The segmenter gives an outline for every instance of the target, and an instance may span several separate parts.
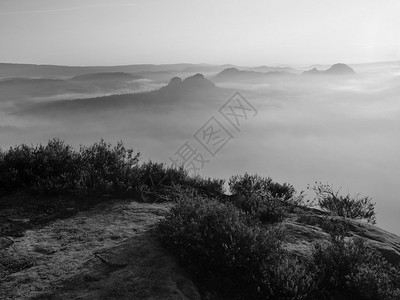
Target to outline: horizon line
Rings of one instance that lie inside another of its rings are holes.
[[[138,66],[143,66],[147,65],[156,66],[181,65],[187,65],[210,66],[224,66],[247,67],[251,68],[254,67],[259,67],[263,66],[270,67],[298,66],[330,65],[341,63],[352,65],[375,64],[382,63],[400,63],[400,60],[391,60],[387,61],[372,61],[368,62],[348,63],[344,62],[324,63],[292,63],[294,64],[286,63],[268,64],[246,65],[227,63],[216,64],[208,63],[181,62],[169,63],[135,63],[121,64],[99,65],[76,65],[62,64],[40,63],[34,63],[12,62],[0,62],[0,64],[19,65],[44,66],[65,67],[78,68],[101,67],[115,67]]]

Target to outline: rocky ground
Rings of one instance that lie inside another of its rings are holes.
[[[11,237],[4,235],[0,238],[0,299],[200,299],[197,289],[186,274],[180,269],[175,261],[159,244],[151,235],[151,228],[171,206],[167,204],[150,204],[127,201],[110,201],[65,219],[56,220],[38,228],[32,228],[26,231],[19,237]]]
[[[387,261],[394,265],[400,266],[400,237],[384,230],[374,225],[369,224],[365,222],[350,219],[346,219],[338,216],[331,216],[319,210],[304,208],[297,208],[282,224],[284,233],[285,247],[290,251],[294,252],[299,255],[309,256],[316,242],[322,243],[330,241],[330,236],[327,226],[328,223],[343,226],[348,231],[345,235],[349,238],[358,237],[364,239],[368,245],[381,253]]]
[[[0,299],[201,299],[200,294],[187,273],[179,267],[175,259],[164,250],[152,234],[151,228],[162,219],[172,204],[154,204],[123,200],[110,200],[79,211],[73,202],[43,207],[39,204],[39,213],[36,199],[15,195],[10,198],[2,198],[0,216]],[[281,224],[284,235],[285,248],[299,255],[309,256],[316,242],[329,242],[327,224],[338,223],[346,226],[349,237],[360,237],[383,254],[385,258],[393,264],[400,265],[400,238],[375,226],[356,221],[328,215],[322,211],[306,208],[295,208]],[[18,201],[24,201],[25,206],[21,206]],[[33,206],[29,206],[31,199]]]

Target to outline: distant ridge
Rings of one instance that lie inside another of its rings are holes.
[[[105,80],[130,80],[143,79],[143,77],[123,72],[104,72],[100,73],[92,73],[80,75],[75,76],[70,79],[72,80],[88,81]]]
[[[206,66],[202,64],[180,63],[174,64],[142,64],[128,65],[106,66],[73,66],[30,64],[6,63],[0,63],[0,78],[23,77],[70,77],[92,73],[101,73],[122,72],[143,75],[139,73],[164,72],[186,72],[190,71],[192,73],[206,71],[217,71],[222,70],[223,66],[210,65]]]
[[[240,70],[236,68],[232,67],[231,68],[227,68],[222,71],[213,78],[217,81],[243,80],[251,80],[271,78],[275,77],[288,76],[292,76],[293,74],[288,72],[282,71],[257,72],[256,71]]]
[[[211,81],[205,78],[203,74],[198,73],[194,75],[187,78],[183,80],[181,78],[177,77],[172,78],[168,84],[168,85],[160,89],[159,92],[164,93],[166,92],[169,93],[191,92],[213,90],[217,89],[216,85]]]
[[[245,69],[247,71],[266,72],[286,72],[296,74],[298,74],[302,72],[291,67],[285,66],[268,66],[262,65],[264,66],[253,67]]]
[[[306,71],[303,72],[303,75],[342,75],[340,76],[347,75],[354,75],[357,73],[352,68],[345,64],[341,63],[339,63],[332,65],[329,69],[325,70],[319,70],[316,68]]]
[[[133,108],[136,110],[162,109],[166,111],[181,101],[185,103],[195,103],[199,101],[211,101],[225,94],[226,90],[218,87],[211,81],[205,78],[202,74],[198,73],[183,80],[178,77],[173,77],[167,85],[157,90],[146,92],[131,94],[121,94],[80,99],[51,101],[26,108],[15,112],[15,114],[26,115],[46,116],[51,118],[60,117],[71,114],[77,114],[93,113],[101,111],[117,110]]]

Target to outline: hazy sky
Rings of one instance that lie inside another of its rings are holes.
[[[70,1],[52,0],[0,0],[0,62],[39,63],[77,65],[104,65],[150,63],[172,63],[181,62],[254,65],[267,64],[298,64],[343,62],[348,63],[400,60],[400,0],[281,0],[277,1],[257,0],[250,1],[216,0],[187,1],[181,0],[74,0]]]

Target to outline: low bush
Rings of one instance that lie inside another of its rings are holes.
[[[282,184],[275,182],[274,183],[270,177],[262,177],[256,174],[252,175],[246,173],[243,175],[235,175],[229,178],[229,189],[233,196],[234,201],[233,202],[237,207],[264,223],[273,223],[282,221],[287,213],[291,211],[295,206],[303,205],[303,192],[296,196],[296,191],[292,185],[286,183]]]
[[[272,284],[271,266],[277,264],[283,252],[280,245],[279,232],[275,227],[264,229],[254,226],[250,226],[246,215],[232,205],[205,199],[186,199],[179,202],[159,224],[157,230],[158,236],[164,245],[174,252],[179,258],[182,264],[192,272],[197,279],[208,278],[207,282],[211,287],[232,298],[258,299],[268,295],[272,295],[275,288]]]
[[[213,197],[218,197],[224,193],[224,186],[225,180],[219,179],[206,178],[199,176],[193,176],[183,167],[170,167],[163,163],[157,163],[150,161],[140,164],[139,170],[141,183],[145,185],[148,190],[156,187],[169,186],[194,189],[198,195]]]
[[[278,265],[274,266],[273,275],[271,278],[271,286],[275,287],[273,292],[273,296],[269,299],[288,300],[318,300],[313,298],[318,287],[317,286],[316,269],[310,260],[303,258],[301,259],[297,257],[286,254],[280,260]]]
[[[110,194],[118,196],[124,196],[135,190],[136,185],[139,183],[136,166],[139,160],[140,153],[134,153],[133,149],[126,149],[121,141],[114,147],[103,140],[90,146],[82,146],[79,151],[81,168],[80,169],[80,178],[78,186],[79,190],[83,195],[100,196],[106,194]]]
[[[64,144],[61,140],[55,139],[50,141],[46,146],[32,146],[22,145],[10,148],[8,151],[2,152],[0,163],[0,180],[1,186],[4,191],[10,191],[27,188],[34,192],[48,194],[57,194],[64,193],[73,189],[79,176],[79,169],[80,163],[78,153],[69,146]]]
[[[46,146],[41,145],[34,149],[32,173],[34,176],[31,189],[36,192],[50,195],[53,194],[64,194],[74,190],[79,179],[80,172],[79,168],[80,164],[80,158],[78,153],[62,141],[57,139],[55,139],[48,142]]]
[[[23,189],[31,186],[35,178],[35,175],[32,171],[35,159],[34,160],[35,152],[35,148],[24,145],[19,146],[11,147],[8,151],[2,152],[0,164],[0,181],[1,185],[0,186],[3,191],[4,192],[16,189],[18,188]]]
[[[188,177],[184,183],[186,185],[195,188],[199,193],[201,195],[209,197],[215,197],[217,198],[223,194],[224,194],[225,190],[224,186],[225,182],[225,180],[223,179],[219,179],[207,177],[202,177],[197,175],[197,176]]]
[[[0,157],[0,186],[3,193],[26,189],[34,193],[49,195],[69,195],[97,197],[109,194],[116,196],[122,196],[130,194],[135,190],[138,184],[138,176],[136,166],[139,159],[139,153],[134,154],[133,149],[126,149],[121,141],[114,147],[103,140],[90,146],[82,146],[78,152],[58,139],[53,139],[46,145],[32,146],[22,145],[13,147],[6,151],[2,151]]]
[[[250,197],[240,196],[236,196],[233,201],[234,205],[246,213],[250,215],[254,218],[264,223],[274,223],[279,222],[283,220],[286,214],[286,209],[281,200],[270,196],[261,196],[255,195]]]
[[[174,206],[163,221],[158,224],[156,231],[160,241],[178,257],[182,265],[192,272],[197,283],[205,289],[231,299],[261,299],[314,300],[346,299],[365,300],[392,300],[400,298],[400,271],[385,260],[380,253],[367,246],[362,239],[349,237],[347,224],[337,219],[322,217],[326,222],[306,217],[305,222],[311,221],[324,227],[331,237],[330,242],[316,244],[310,258],[299,257],[284,250],[281,243],[283,232],[274,225],[261,225],[255,220],[260,218],[259,212],[264,204],[261,197],[237,197],[239,203],[224,203],[204,198],[193,198],[183,199]]]
[[[313,262],[318,271],[318,289],[315,293],[317,299],[332,299],[332,297],[347,297],[352,299],[375,300],[390,300],[399,299],[400,295],[400,274],[399,269],[395,268],[384,259],[380,253],[368,247],[361,238],[348,239],[340,231],[332,235],[331,244],[327,246],[316,244],[313,254]]]
[[[243,175],[237,175],[231,176],[228,183],[230,191],[233,195],[239,195],[244,196],[248,198],[252,196],[270,196],[274,198],[279,198],[283,200],[288,200],[294,197],[296,192],[293,186],[287,183],[282,184],[272,181],[272,178],[268,177],[262,177],[256,174],[252,175],[246,173]]]
[[[234,175],[230,177],[228,183],[230,192],[234,195],[238,195],[246,197],[250,197],[254,195],[264,195],[268,193],[268,187],[272,180],[270,177],[262,177],[256,174],[252,175],[246,173],[243,175]]]
[[[149,161],[141,164],[139,168],[140,172],[140,179],[141,183],[149,187],[153,187],[161,184],[171,186],[178,184],[185,181],[189,175],[187,171],[182,167],[176,168],[168,167],[166,164]]]
[[[151,161],[138,165],[140,153],[135,153],[132,149],[126,148],[121,141],[114,146],[102,140],[89,146],[83,146],[77,151],[59,139],[53,139],[46,145],[33,146],[23,145],[12,147],[6,151],[0,150],[0,195],[24,189],[36,194],[51,195],[72,195],[82,197],[98,198],[103,196],[126,197],[136,196],[139,191],[149,191],[160,192],[159,188],[163,186],[175,187],[179,190],[186,189],[191,189],[201,196],[218,197],[224,193],[224,180],[190,176],[188,171],[181,167],[177,168],[169,167],[162,163],[156,163]],[[163,200],[175,197],[162,197]]]
[[[339,191],[334,191],[332,187],[326,184],[317,183],[313,186],[308,188],[314,191],[316,195],[317,204],[320,208],[333,213],[339,216],[359,220],[364,220],[372,224],[376,223],[375,207],[375,203],[372,202],[370,197],[360,197],[357,195],[353,197],[348,194],[344,196],[339,195]]]

